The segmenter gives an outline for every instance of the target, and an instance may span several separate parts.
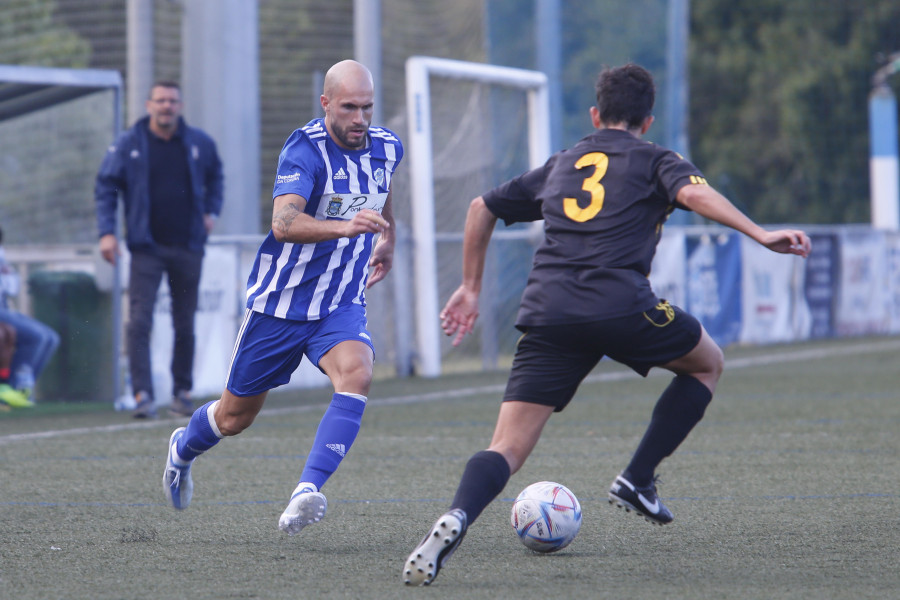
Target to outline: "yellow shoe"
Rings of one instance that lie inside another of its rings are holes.
[[[12,388],[9,384],[4,383],[0,385],[0,402],[15,408],[22,408],[33,407],[34,404],[25,393]]]

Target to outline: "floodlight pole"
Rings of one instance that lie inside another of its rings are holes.
[[[869,98],[870,142],[870,177],[871,221],[873,228],[894,231],[900,230],[900,159],[898,149],[897,100],[887,82],[890,77],[900,71],[900,51],[890,56],[887,64],[880,68],[873,77],[873,89]]]

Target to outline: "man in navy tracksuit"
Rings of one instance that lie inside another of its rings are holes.
[[[133,417],[151,418],[156,416],[150,359],[150,337],[155,300],[162,275],[166,273],[171,293],[173,326],[175,335],[172,362],[173,398],[169,413],[189,417],[194,410],[190,400],[194,353],[194,323],[204,246],[222,206],[223,179],[221,163],[213,139],[201,130],[187,125],[182,118],[181,90],[176,82],[161,81],[154,84],[146,104],[148,114],[123,133],[109,149],[99,169],[95,189],[100,251],[106,260],[115,264],[119,249],[116,234],[116,210],[120,193],[124,203],[127,245],[131,255],[129,283],[129,321],[127,329],[127,347],[132,388],[137,406]]]

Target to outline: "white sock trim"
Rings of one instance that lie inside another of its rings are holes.
[[[176,466],[183,467],[190,465],[192,461],[186,461],[178,454],[177,449],[177,444],[173,444],[172,451],[172,461]]]
[[[223,439],[224,436],[219,429],[214,416],[215,409],[220,401],[221,400],[216,400],[209,405],[207,409],[207,416],[209,424],[211,428],[214,433],[219,439]]]
[[[294,490],[291,495],[291,499],[292,498],[299,493],[305,488],[311,488],[315,492],[320,491],[316,485],[309,482],[305,482],[301,481]]]
[[[350,397],[358,400],[364,403],[368,402],[367,401],[367,396],[359,394],[344,392],[334,392],[337,394]]]

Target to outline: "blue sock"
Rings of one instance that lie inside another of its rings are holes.
[[[313,483],[320,490],[329,477],[333,474],[357,437],[366,401],[364,396],[335,393],[329,406],[319,424],[316,435],[299,481]]]
[[[223,436],[219,432],[212,415],[214,408],[213,406],[218,400],[207,403],[194,412],[188,424],[184,433],[176,444],[176,452],[179,458],[187,463],[211,448],[217,444]]]

